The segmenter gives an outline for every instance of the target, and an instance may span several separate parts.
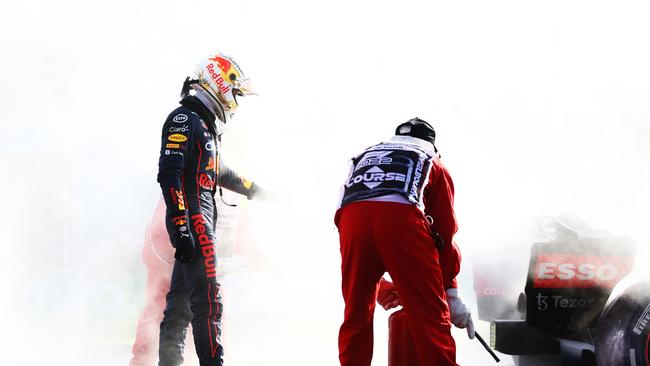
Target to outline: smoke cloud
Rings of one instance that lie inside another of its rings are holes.
[[[1,358],[3,364],[127,365],[138,316],[144,302],[145,270],[140,258],[145,228],[160,194],[156,179],[161,122],[176,105],[182,82],[200,58],[218,49],[234,56],[254,81],[260,97],[245,97],[223,140],[224,162],[278,195],[272,202],[240,202],[249,225],[247,241],[254,250],[245,267],[224,277],[226,357],[230,364],[334,365],[337,361],[337,334],[343,309],[340,287],[338,236],[332,221],[340,186],[347,173],[347,160],[365,147],[390,137],[397,124],[417,115],[435,125],[442,156],[454,179],[459,232],[456,239],[465,257],[459,279],[461,297],[475,310],[472,264],[485,253],[527,266],[531,240],[529,218],[564,212],[574,213],[594,227],[637,239],[640,254],[648,252],[646,225],[650,218],[650,112],[646,106],[650,96],[650,55],[644,35],[649,34],[648,5],[641,2],[596,3],[592,2],[532,3],[516,1],[423,2],[337,1],[310,3],[296,1],[178,2],[165,1],[57,2],[30,0],[0,5],[1,74],[3,115],[0,121],[3,208],[0,219],[4,263],[0,283]],[[482,365],[490,362],[477,343],[466,340],[465,332],[454,330],[461,365]],[[376,313],[374,365],[386,365],[387,314],[381,309]],[[478,330],[488,335],[488,324],[480,321]],[[635,280],[648,277],[637,267]]]

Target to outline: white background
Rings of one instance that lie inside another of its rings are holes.
[[[199,59],[219,49],[235,57],[252,79],[261,96],[246,98],[223,140],[227,164],[285,197],[285,204],[251,203],[245,206],[253,221],[255,243],[266,259],[263,265],[226,278],[226,353],[231,365],[336,365],[336,337],[342,314],[337,233],[332,222],[340,182],[345,178],[347,159],[367,146],[389,137],[397,124],[417,115],[435,125],[443,158],[455,180],[460,228],[457,239],[465,255],[460,281],[461,293],[473,308],[471,265],[475,253],[500,250],[498,245],[530,245],[513,234],[527,217],[554,212],[575,212],[594,226],[644,240],[650,215],[650,67],[650,9],[647,2],[553,1],[264,1],[23,1],[0,2],[0,90],[1,238],[0,319],[3,323],[0,344],[3,364],[126,365],[138,313],[143,304],[144,269],[139,260],[143,231],[160,191],[155,180],[161,123],[176,104],[182,82]],[[466,342],[462,332],[457,332],[459,364],[482,365],[490,363],[476,342]],[[385,365],[386,314],[377,311],[375,363]]]

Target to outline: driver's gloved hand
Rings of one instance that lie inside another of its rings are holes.
[[[176,250],[174,256],[177,260],[186,263],[192,261],[195,251],[195,242],[189,229],[187,221],[184,215],[180,217],[172,217],[168,219],[169,224],[168,229],[170,232],[170,240],[172,245]]]
[[[184,263],[191,262],[194,257],[195,249],[195,244],[192,236],[189,232],[187,233],[180,233],[174,245],[176,249],[174,256],[176,259]]]

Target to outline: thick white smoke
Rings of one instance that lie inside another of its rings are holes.
[[[126,365],[144,295],[144,268],[139,258],[145,227],[160,192],[155,180],[161,123],[175,105],[182,81],[199,59],[217,48],[234,56],[252,78],[261,96],[246,99],[224,138],[225,162],[283,197],[283,203],[247,202],[242,209],[251,221],[251,239],[263,260],[224,279],[226,355],[231,364],[334,365],[337,361],[337,334],[342,315],[338,239],[332,220],[340,184],[346,175],[347,159],[365,147],[390,136],[397,124],[416,115],[433,123],[439,135],[438,145],[455,181],[460,229],[457,240],[465,255],[460,280],[460,293],[474,309],[471,270],[474,255],[527,245],[523,227],[529,217],[560,212],[575,212],[594,227],[637,238],[643,250],[647,242],[646,224],[650,218],[649,124],[650,56],[646,43],[648,5],[641,2],[600,3],[576,1],[538,3],[515,1],[424,2],[348,1],[302,2],[298,1],[176,2],[166,1],[55,2],[32,0],[0,4],[1,75],[3,115],[0,121],[3,209],[0,215],[4,264],[0,280],[1,364]],[[455,330],[461,365],[483,365],[491,362],[477,344]],[[374,365],[386,364],[386,313],[377,310]],[[529,261],[526,247],[511,261]],[[487,322],[478,327],[487,335]]]

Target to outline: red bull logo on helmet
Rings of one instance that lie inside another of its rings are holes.
[[[230,91],[230,87],[226,85],[225,86],[225,81],[221,73],[222,72],[218,73],[216,71],[213,63],[209,63],[206,68],[210,75],[217,85],[221,93],[226,93]]]
[[[218,68],[222,71],[223,74],[228,74],[228,73],[232,66],[231,62],[224,58],[219,56],[216,56],[212,58],[209,58],[209,60],[214,62]]]

